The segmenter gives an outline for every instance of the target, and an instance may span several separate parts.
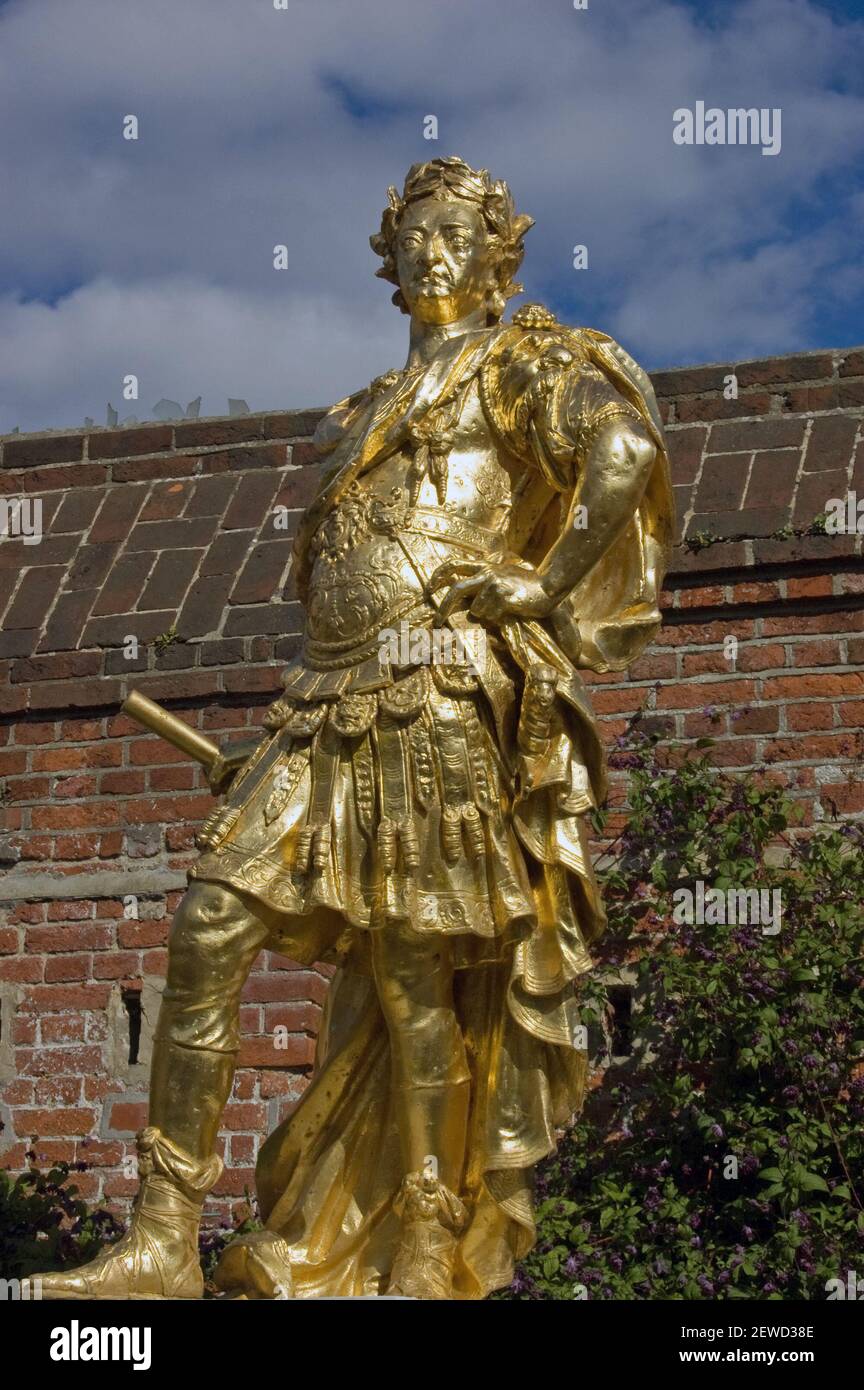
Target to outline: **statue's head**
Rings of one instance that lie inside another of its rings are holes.
[[[393,186],[388,189],[389,207],[383,212],[380,232],[369,239],[372,248],[385,262],[376,275],[398,286],[392,302],[422,321],[441,324],[458,320],[485,306],[489,325],[501,319],[507,300],[523,288],[513,280],[524,255],[523,237],[534,219],[516,213],[509,187],[502,181],[493,181],[485,169],[477,171],[455,156],[413,165],[408,172],[401,197]]]

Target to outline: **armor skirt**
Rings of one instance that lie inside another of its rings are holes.
[[[418,667],[386,689],[300,705],[281,699],[267,715],[272,731],[232,789],[228,801],[204,826],[198,840],[205,852],[193,871],[196,877],[225,881],[295,919],[330,909],[342,919],[341,949],[349,945],[344,928],[376,928],[390,919],[408,920],[418,932],[439,932],[488,940],[524,934],[535,914],[529,868],[510,822],[507,778],[483,704],[469,673]],[[483,958],[483,951],[467,950],[471,964]]]

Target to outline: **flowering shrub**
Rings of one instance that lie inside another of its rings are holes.
[[[701,748],[662,759],[653,740],[634,737],[613,756],[613,763],[628,768],[631,815],[601,876],[610,920],[599,969],[582,991],[583,1019],[605,1038],[595,1057],[597,1086],[577,1124],[538,1173],[539,1241],[501,1298],[826,1299],[826,1282],[864,1264],[864,826],[827,824],[811,835],[790,836],[795,807],[780,788],[717,772]],[[696,890],[699,881],[716,889],[780,889],[783,910],[778,930],[733,921],[707,926],[679,920],[677,889]],[[634,980],[630,1057],[614,1057],[606,984],[625,968]]]
[[[27,1155],[31,1165],[25,1172],[14,1177],[6,1170],[0,1170],[0,1276],[6,1279],[21,1279],[36,1273],[78,1265],[95,1255],[104,1243],[114,1240],[122,1234],[123,1227],[107,1209],[90,1210],[70,1178],[77,1171],[86,1171],[87,1163],[58,1163],[44,1173],[38,1166],[38,1155],[32,1152]]]

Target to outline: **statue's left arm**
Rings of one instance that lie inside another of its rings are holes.
[[[513,419],[515,427],[507,438],[540,469],[553,489],[570,494],[569,512],[562,530],[535,570],[523,562],[483,567],[455,583],[441,605],[444,617],[469,597],[474,616],[498,623],[512,616],[538,618],[548,616],[574,589],[612,545],[636,513],[657,457],[657,446],[646,423],[602,373],[552,341],[552,351],[516,351],[490,387],[500,396],[490,404],[497,418]],[[436,580],[450,579],[443,566]]]

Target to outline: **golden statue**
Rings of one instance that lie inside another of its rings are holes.
[[[222,1170],[214,1145],[237,1062],[240,990],[260,949],[338,965],[321,1026],[314,1077],[293,1114],[263,1144],[255,1178],[265,1228],[228,1245],[216,1275],[225,1296],[257,1298],[398,1295],[427,1299],[478,1299],[510,1282],[515,1262],[533,1246],[532,1170],[582,1103],[587,1063],[574,990],[604,923],[582,817],[604,797],[604,757],[578,669],[624,670],[660,625],[658,598],[670,544],[672,502],[661,420],[648,376],[608,335],[565,326],[538,303],[501,322],[532,219],[516,213],[507,185],[453,157],[412,166],[401,197],[393,187],[373,247],[411,325],[407,363],[329,410],[315,437],[330,466],[296,536],[295,576],[306,611],[304,642],[255,746],[216,758],[210,784],[227,798],[201,829],[199,857],[171,929],[167,981],[154,1044],[149,1125],[138,1137],[141,1185],[127,1236],[78,1271],[42,1277],[44,1297],[202,1297],[196,1237],[202,1202]]]

